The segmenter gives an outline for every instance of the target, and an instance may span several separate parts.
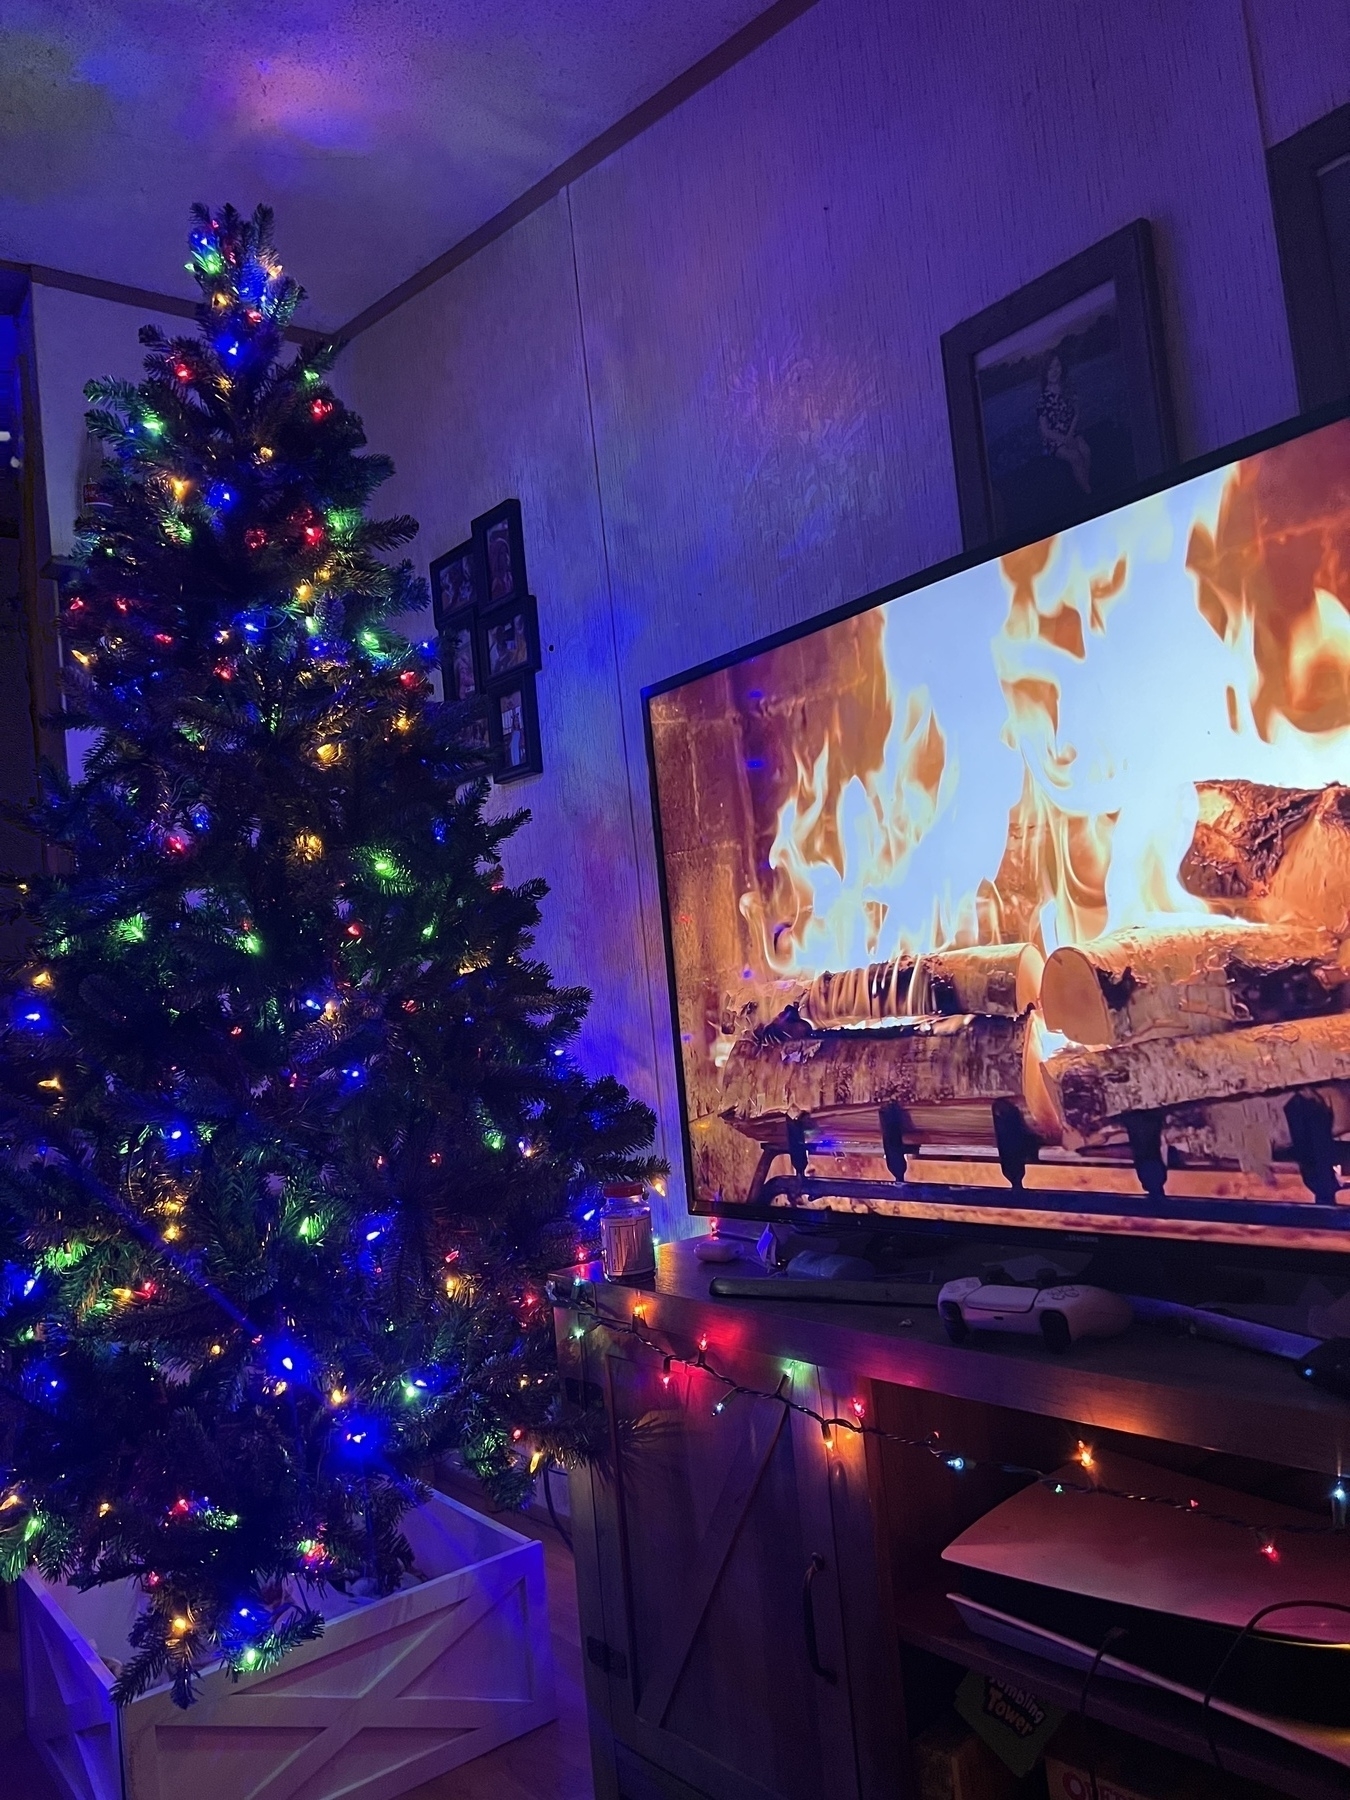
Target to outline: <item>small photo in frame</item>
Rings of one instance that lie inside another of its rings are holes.
[[[483,605],[494,606],[510,601],[522,601],[528,592],[525,564],[520,502],[510,498],[474,520],[472,526],[474,538],[480,547],[481,563],[484,574]]]
[[[1137,486],[1162,474],[1175,459],[1175,443],[1150,226],[1140,219],[944,334],[942,345],[964,543],[968,550],[999,542],[1030,542],[1118,503]]]
[[[431,563],[430,578],[434,619],[438,630],[444,629],[446,620],[461,609],[482,605],[485,589],[481,556],[482,547],[476,538],[472,538]]]
[[[478,650],[479,633],[476,609],[468,608],[450,616],[441,623],[439,635],[441,663],[445,700],[462,702],[480,695],[483,689]]]
[[[526,595],[519,601],[481,613],[479,617],[479,664],[485,681],[493,684],[526,671],[537,670],[541,665],[537,604],[532,596]]]
[[[485,698],[480,698],[470,706],[456,735],[456,740],[463,750],[486,757],[495,757],[495,743],[491,718],[491,703]]]
[[[495,779],[499,785],[541,772],[543,767],[534,676],[527,672],[518,681],[506,683],[489,696],[490,713],[489,718],[497,760]]]

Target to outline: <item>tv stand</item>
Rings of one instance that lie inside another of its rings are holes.
[[[1058,1358],[1029,1338],[951,1346],[932,1307],[710,1297],[715,1277],[761,1278],[756,1261],[706,1266],[688,1242],[662,1246],[654,1281],[606,1284],[593,1266],[567,1272],[556,1289],[559,1354],[572,1399],[597,1411],[606,1453],[573,1475],[571,1493],[596,1791],[601,1800],[884,1800],[918,1795],[908,1742],[926,1723],[924,1708],[969,1669],[1002,1678],[1069,1709],[1078,1707],[1081,1675],[970,1633],[947,1601],[940,1549],[1017,1485],[997,1462],[1056,1468],[1083,1438],[1224,1480],[1294,1484],[1323,1495],[1350,1460],[1350,1404],[1300,1381],[1292,1366],[1226,1345],[1137,1326],[1120,1339],[1085,1341]],[[1209,1721],[1226,1768],[1301,1800],[1331,1800],[1350,1787],[1350,1732],[1330,1735],[1321,1754],[1223,1716]],[[1176,1696],[1098,1678],[1092,1685],[1086,1713],[1163,1747],[1208,1760],[1207,1728],[1198,1707]],[[933,1438],[979,1460],[960,1474],[936,1456],[846,1429],[860,1416],[911,1443]],[[776,1391],[840,1422],[826,1443],[818,1420],[777,1404]],[[751,1392],[732,1393],[696,1367],[701,1339],[707,1359]]]

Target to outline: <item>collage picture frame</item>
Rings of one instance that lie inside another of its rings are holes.
[[[535,677],[543,664],[537,601],[529,591],[520,503],[510,498],[472,521],[471,536],[431,563],[429,573],[445,700],[465,707],[464,746],[492,756],[495,782],[504,784],[543,772],[543,761]]]

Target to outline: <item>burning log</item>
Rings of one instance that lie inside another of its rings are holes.
[[[1210,918],[1170,929],[1129,928],[1080,946],[1056,949],[1047,961],[1041,985],[1041,1003],[1046,1026],[1084,1045],[1108,1045],[1231,1031],[1236,1026],[1317,1015],[1343,1005],[1350,969],[1341,965],[1336,939],[1318,927],[1247,923]]]
[[[983,1014],[1015,1017],[1026,1011],[1039,997],[1045,960],[1038,947],[1025,943],[969,947],[928,953],[917,960],[911,986],[909,1011],[917,1015]]]
[[[1232,779],[1198,784],[1199,813],[1193,839],[1179,870],[1182,885],[1190,893],[1245,918],[1268,923],[1292,921],[1323,926],[1340,936],[1350,935],[1350,788],[1335,784],[1312,790],[1285,789]]]
[[[799,1012],[818,1030],[906,1016],[909,1011],[908,1000],[915,964],[914,958],[898,958],[892,961],[839,972],[824,972],[807,985],[797,1001]]]
[[[1013,1018],[1026,1011],[1038,998],[1044,959],[1037,947],[1024,943],[948,949],[839,972],[826,972],[794,989],[790,983],[777,982],[769,992],[755,997],[758,1012],[765,1012],[765,999],[774,1001],[783,1012],[794,1006],[800,1017],[819,1031],[895,1019],[976,1014]]]
[[[854,1108],[876,1109],[891,1103],[909,1109],[974,1107],[983,1121],[982,1136],[993,1142],[988,1109],[996,1099],[1023,1104],[1026,1062],[1038,1059],[1033,1019],[961,1014],[868,1031],[839,1032],[779,1047],[744,1038],[734,1048],[722,1073],[723,1118],[757,1136],[760,1123],[769,1119],[831,1114]]]
[[[1343,1013],[1238,1029],[1208,1036],[1159,1038],[1110,1048],[1063,1050],[1041,1064],[1041,1072],[1068,1132],[1082,1142],[1098,1136],[1126,1115],[1148,1113],[1350,1081],[1350,1014]]]

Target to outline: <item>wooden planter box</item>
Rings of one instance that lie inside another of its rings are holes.
[[[233,1682],[218,1668],[203,1676],[195,1706],[178,1709],[165,1684],[120,1709],[111,1700],[114,1677],[102,1658],[124,1659],[139,1596],[130,1582],[79,1593],[28,1571],[18,1588],[27,1731],[66,1796],[83,1800],[388,1800],[556,1717],[542,1546],[438,1493],[403,1522],[425,1582],[373,1602],[352,1602],[330,1591],[321,1602],[327,1625],[323,1637],[294,1651],[273,1671]]]

